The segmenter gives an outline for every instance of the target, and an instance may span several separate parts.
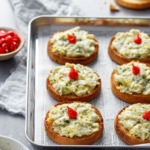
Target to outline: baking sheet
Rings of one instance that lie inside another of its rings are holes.
[[[27,138],[33,143],[37,145],[44,146],[59,146],[59,145],[50,140],[46,135],[44,128],[44,121],[45,115],[49,108],[58,102],[52,98],[48,93],[46,86],[46,79],[49,71],[59,65],[50,59],[47,53],[47,44],[50,36],[57,31],[61,31],[69,29],[78,25],[70,25],[54,24],[50,22],[51,18],[47,17],[45,21],[40,21],[42,22],[37,21],[32,24],[29,36],[30,39],[28,53],[28,60],[27,91],[27,103],[26,130]],[[105,26],[83,25],[80,24],[81,29],[88,31],[93,34],[94,34],[99,43],[99,51],[98,58],[93,62],[87,65],[100,75],[102,82],[101,94],[95,99],[90,102],[92,104],[96,106],[100,111],[103,117],[104,121],[104,132],[103,137],[91,146],[101,147],[110,146],[128,146],[120,140],[116,134],[114,130],[114,120],[119,110],[128,105],[130,105],[120,100],[113,95],[110,88],[110,79],[111,73],[117,64],[110,59],[108,53],[108,46],[111,38],[116,32],[121,31],[127,31],[133,28],[139,29],[150,34],[149,27],[131,26],[126,27],[120,26],[110,27],[112,26]]]

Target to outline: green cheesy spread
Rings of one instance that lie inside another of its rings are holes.
[[[148,121],[142,118],[142,114],[147,111],[150,110],[150,104],[143,104],[137,103],[139,104],[134,104],[126,108],[118,117],[120,123],[127,131],[128,129],[129,134],[142,140],[150,140],[150,121]]]
[[[120,90],[120,92],[125,93],[130,93],[128,94],[136,93],[146,95],[150,94],[150,67],[149,67],[145,64],[137,62],[130,62],[130,63],[119,66],[116,67],[114,77],[115,81],[118,84],[116,88]],[[133,63],[136,67],[137,65],[140,69],[140,73],[136,75],[134,75],[132,71]]]
[[[95,47],[98,43],[94,40],[94,35],[87,32],[83,30],[80,30],[80,27],[76,27],[69,30],[62,32],[55,33],[50,40],[51,45],[52,43],[52,51],[61,55],[69,57],[87,57],[91,56],[94,52],[95,51]],[[68,38],[67,39],[68,34],[71,35],[75,36],[76,40],[76,43],[69,43]]]
[[[140,58],[138,59],[146,58],[150,57],[150,39],[149,35],[136,29],[133,29],[128,32],[118,32],[115,36],[115,38],[112,43],[113,48],[119,53],[126,58],[130,59],[135,58]],[[140,44],[136,44],[134,41],[134,39],[138,34],[142,40],[142,43]]]
[[[84,136],[89,135],[99,130],[99,125],[98,121],[100,120],[94,109],[91,104],[85,103],[74,102],[72,103],[59,105],[50,109],[49,116],[47,121],[52,121],[52,128],[54,131],[62,136],[73,138],[71,137],[80,137]],[[67,112],[67,106],[68,106],[77,111],[77,118],[75,119],[69,119]]]
[[[59,66],[54,69],[49,73],[48,78],[50,81],[50,82],[56,91],[61,95],[74,95],[78,96],[85,95],[90,93],[97,87],[99,83],[99,79],[100,79],[98,75],[97,74],[93,72],[93,70],[88,67],[86,67],[82,65],[78,64],[73,64],[67,63],[63,66]],[[78,79],[76,80],[72,80],[68,75],[70,71],[72,66],[74,66],[75,69],[78,73]]]

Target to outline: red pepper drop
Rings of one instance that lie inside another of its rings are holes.
[[[5,37],[6,44],[7,43],[12,43],[13,39],[13,37],[9,35]]]
[[[76,119],[77,117],[77,112],[73,109],[67,106],[68,111],[67,112],[70,119]]]
[[[137,44],[141,44],[142,42],[142,40],[139,34],[134,38],[134,42]]]
[[[0,38],[0,45],[2,45],[3,43],[7,43],[6,42],[5,38]]]
[[[0,30],[0,35],[3,34],[7,33],[6,32],[5,30]]]
[[[68,34],[67,36],[69,44],[70,43],[71,43],[75,44],[76,42],[76,37],[73,35]]]
[[[17,49],[19,45],[17,43],[13,41],[11,44],[10,49],[10,51],[13,51]]]
[[[134,75],[138,75],[140,72],[140,68],[138,66],[134,66],[134,63],[132,66],[132,71]]]
[[[17,49],[21,41],[20,37],[19,36],[19,35],[12,31],[8,31],[0,30],[0,54],[11,52]]]
[[[150,110],[148,111],[147,111],[142,114],[142,118],[146,120],[150,120]]]
[[[19,44],[20,44],[21,40],[19,36],[16,34],[15,34],[13,38],[13,41]]]
[[[74,68],[74,67],[73,65],[69,73],[70,80],[71,79],[75,80],[78,79],[78,73]]]
[[[3,54],[4,52],[3,48],[1,46],[0,48],[0,54]]]
[[[6,35],[14,36],[16,34],[12,31],[7,31]]]

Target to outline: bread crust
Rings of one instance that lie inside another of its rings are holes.
[[[47,88],[50,95],[56,100],[61,102],[66,101],[76,101],[87,102],[94,99],[96,97],[100,94],[101,88],[101,80],[100,77],[98,83],[99,81],[99,83],[97,87],[89,94],[81,96],[71,95],[61,95],[55,90],[50,82],[50,81],[47,77],[46,84]]]
[[[142,62],[148,64],[150,64],[150,58],[139,59],[131,58],[133,59],[128,59],[124,57],[120,54],[118,53],[116,49],[113,48],[112,44],[113,40],[114,42],[115,36],[113,36],[110,42],[108,49],[108,53],[111,59],[117,63],[121,65],[132,61],[137,61]]]
[[[150,140],[142,140],[138,138],[131,136],[127,130],[121,125],[118,119],[118,117],[122,112],[124,110],[129,106],[125,107],[121,110],[119,112],[116,117],[114,124],[114,127],[116,132],[120,139],[126,143],[126,144],[131,145],[142,144],[146,143],[150,143]]]
[[[132,103],[130,104],[137,103],[150,103],[150,94],[146,95],[133,93],[133,94],[124,93],[120,92],[121,91],[116,88],[118,85],[115,81],[114,77],[115,71],[113,71],[111,75],[111,88],[114,95],[120,99],[128,103]]]
[[[96,59],[96,58],[98,54],[99,45],[97,45],[99,44],[95,45],[95,49],[93,54],[91,56],[87,57],[69,57],[61,55],[52,51],[53,49],[53,47],[49,40],[48,42],[47,51],[50,58],[54,61],[60,64],[65,64],[66,62],[71,63],[78,64],[76,63],[82,64],[84,65],[89,63]],[[94,40],[98,43],[98,42],[95,38]]]
[[[150,0],[149,2],[147,1],[142,1],[138,2],[140,1],[135,2],[137,1],[127,0],[129,1],[125,0],[116,0],[118,4],[124,7],[137,10],[143,9],[150,8]]]
[[[95,111],[99,117],[101,119],[98,121],[99,125],[99,130],[90,135],[81,137],[75,137],[71,138],[63,136],[61,136],[57,133],[53,131],[51,127],[53,122],[50,123],[47,121],[48,115],[50,111],[47,112],[46,115],[44,122],[45,128],[45,130],[48,136],[49,137],[55,142],[59,144],[66,145],[87,145],[92,144],[102,137],[103,133],[104,126],[103,123],[103,119],[101,114],[98,109],[94,106],[92,106],[95,110]],[[55,107],[62,104],[73,103],[71,102],[64,102],[62,103],[63,102],[56,104]],[[86,102],[81,102],[84,103]]]

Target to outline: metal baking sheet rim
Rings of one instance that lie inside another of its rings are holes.
[[[30,82],[29,79],[29,72],[30,74],[29,67],[31,62],[29,61],[30,53],[29,48],[30,50],[31,41],[31,37],[32,27],[36,24],[34,23],[40,19],[47,18],[51,20],[54,19],[62,18],[83,19],[89,19],[93,20],[98,19],[128,19],[128,17],[126,17],[122,18],[118,17],[113,18],[107,17],[108,18],[104,17],[105,18],[101,17],[102,18],[96,17],[80,17],[76,16],[74,17],[58,16],[54,16],[42,15],[44,16],[39,16],[34,18],[29,22],[28,29],[28,42],[27,59],[27,72],[26,81]],[[92,148],[110,148],[132,148],[149,148],[150,146],[149,142],[148,144],[144,144],[134,145],[130,146],[130,145],[121,146],[109,145],[61,145],[61,147],[65,147],[72,148],[70,147],[85,148],[89,147]],[[60,147],[60,145],[54,145],[52,146],[48,145],[44,145],[36,143],[30,138],[29,137],[27,133],[27,126],[29,117],[28,119],[27,117],[29,114],[28,109],[28,97],[30,97],[29,90],[28,86],[29,84],[27,82],[26,87],[26,109],[25,126],[25,135],[29,142],[32,144],[36,146],[45,147],[52,147],[50,148]],[[150,23],[150,19],[149,18],[139,17],[132,17],[130,18],[137,19],[145,19],[149,20],[149,24]],[[34,114],[30,114],[32,118]],[[147,25],[150,26],[150,24]]]

